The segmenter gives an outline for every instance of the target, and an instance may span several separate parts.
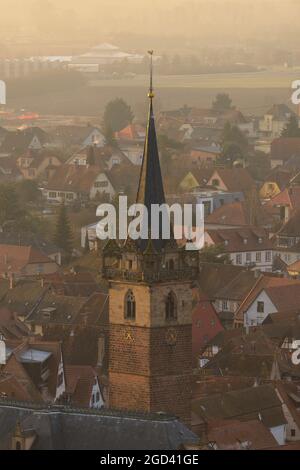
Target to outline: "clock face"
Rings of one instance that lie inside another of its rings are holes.
[[[177,341],[177,331],[173,328],[169,328],[166,333],[165,338],[167,344],[171,346],[175,345]]]

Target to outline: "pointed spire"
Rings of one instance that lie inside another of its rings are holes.
[[[151,204],[161,204],[165,203],[165,199],[160,165],[154,116],[153,107],[153,100],[154,96],[153,87],[153,51],[148,51],[150,58],[150,84],[148,96],[150,100],[149,107],[148,120],[145,140],[143,158],[140,176],[137,198],[136,202],[145,205],[148,211],[148,228],[151,228]],[[153,240],[153,244],[156,250],[160,251],[163,247],[166,241],[161,239],[159,240]],[[143,251],[147,246],[147,240],[140,240],[140,247]]]

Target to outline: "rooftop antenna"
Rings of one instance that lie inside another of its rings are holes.
[[[148,96],[151,100],[153,99],[155,95],[154,96],[153,85],[153,55],[154,51],[153,50],[149,50],[148,53],[150,57],[150,83]]]

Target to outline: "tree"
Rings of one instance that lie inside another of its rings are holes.
[[[104,123],[103,132],[103,134],[105,138],[107,144],[114,146],[116,146],[115,134],[112,128],[108,125]]]
[[[19,182],[16,188],[17,194],[19,198],[23,203],[38,202],[41,198],[41,193],[38,187],[38,185],[36,181],[30,180],[21,180],[23,181]]]
[[[212,263],[225,264],[231,264],[230,256],[226,253],[224,253],[224,249],[223,245],[212,245],[210,246],[205,246],[199,253],[199,261],[202,262]]]
[[[248,141],[246,137],[242,131],[236,126],[226,122],[223,131],[222,135],[221,140],[222,151],[220,156],[219,161],[224,164],[230,166],[237,160],[246,158],[248,149]]]
[[[300,131],[297,117],[293,114],[292,114],[289,120],[283,130],[282,129],[281,137],[290,138],[300,137]]]
[[[73,243],[73,239],[72,232],[69,219],[68,217],[67,210],[63,203],[60,208],[57,220],[55,233],[54,238],[54,242],[57,246],[65,251],[68,256],[70,256],[72,252]]]
[[[8,183],[0,184],[0,226],[2,227],[9,222],[13,222],[17,221],[24,215],[21,209],[19,202],[18,196],[14,186]]]
[[[232,107],[232,101],[229,95],[225,93],[220,93],[218,94],[217,94],[216,98],[212,105],[212,109],[215,111],[219,112],[223,112],[231,109]]]
[[[104,114],[104,123],[105,129],[110,129],[114,132],[117,132],[124,128],[128,125],[131,124],[134,118],[134,115],[130,106],[121,98],[117,98],[117,99],[110,101],[106,106]]]
[[[88,231],[86,231],[85,244],[84,252],[87,253],[91,252],[90,251],[90,247],[89,240]]]

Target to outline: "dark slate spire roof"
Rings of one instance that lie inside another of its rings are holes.
[[[136,202],[140,204],[144,204],[147,208],[148,212],[148,228],[150,231],[151,225],[151,204],[161,204],[165,203],[165,198],[162,178],[159,157],[153,107],[153,100],[154,96],[152,84],[152,51],[150,51],[151,60],[150,83],[150,87],[148,95],[150,101],[147,128],[144,147],[144,151],[139,183],[138,192]],[[156,251],[160,251],[164,246],[166,241],[161,238],[157,240],[153,240],[153,245]],[[139,240],[139,248],[144,251],[148,245],[147,240]]]

